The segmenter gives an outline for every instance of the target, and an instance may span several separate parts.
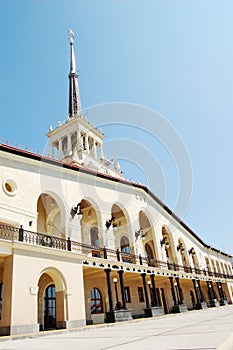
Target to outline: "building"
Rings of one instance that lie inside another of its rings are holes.
[[[188,310],[223,306],[233,301],[233,279],[231,261],[231,256],[206,244],[145,186],[128,181],[124,178],[116,161],[112,163],[105,158],[103,148],[103,134],[87,121],[82,114],[75,61],[73,32],[69,30],[71,58],[69,80],[69,114],[65,123],[49,131],[50,157],[46,157],[4,144],[0,145],[1,168],[0,177],[0,252],[1,256],[0,291],[0,335],[19,334],[51,329],[72,328],[89,324],[121,321],[139,317],[152,317],[172,312],[184,312]]]

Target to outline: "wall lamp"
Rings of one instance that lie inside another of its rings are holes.
[[[165,248],[169,248],[170,247],[170,243],[167,241],[167,237],[165,237],[160,241],[161,247],[164,245],[165,245]]]
[[[72,207],[70,212],[72,219],[74,218],[77,213],[79,219],[82,219],[82,215],[83,215],[81,211],[81,203],[78,203],[77,206],[74,206]]]
[[[115,218],[113,215],[110,220],[106,220],[106,224],[105,224],[107,229],[109,229],[111,225],[116,229],[117,228],[117,224],[114,223]]]
[[[143,240],[144,240],[147,235],[147,232],[144,233],[144,231],[141,227],[138,231],[135,231],[135,237],[136,241],[139,237],[140,235]]]
[[[177,247],[177,251],[179,251],[180,250],[183,254],[185,251],[185,250],[182,243],[180,243]]]
[[[196,254],[194,248],[193,247],[188,251],[189,255],[191,254],[194,255]]]

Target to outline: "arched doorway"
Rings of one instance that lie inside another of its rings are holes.
[[[49,267],[42,272],[38,281],[38,322],[40,325],[40,330],[55,329],[59,329],[66,328],[66,322],[68,318],[67,309],[67,297],[65,293],[66,287],[65,281],[63,275],[56,268]]]
[[[56,285],[52,284],[45,289],[44,298],[44,330],[47,330],[56,329],[56,291],[55,286]]]

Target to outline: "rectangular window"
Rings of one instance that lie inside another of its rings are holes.
[[[144,302],[145,301],[144,298],[143,287],[138,287],[138,294],[139,302]]]
[[[130,288],[128,287],[126,287],[124,288],[125,292],[125,299],[127,303],[131,303]]]

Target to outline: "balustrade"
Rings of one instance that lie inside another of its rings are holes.
[[[188,273],[194,273],[197,275],[202,275],[221,278],[226,278],[233,279],[232,275],[223,274],[207,270],[203,270],[180,265],[171,262],[161,261],[129,253],[122,252],[118,250],[109,249],[105,247],[99,247],[74,241],[69,238],[67,240],[57,237],[25,230],[22,227],[18,228],[7,225],[0,225],[0,240],[17,241],[27,244],[42,246],[48,248],[68,251],[96,258],[108,259],[110,261],[122,262],[141,265],[151,267],[159,268],[164,270],[181,271]]]

